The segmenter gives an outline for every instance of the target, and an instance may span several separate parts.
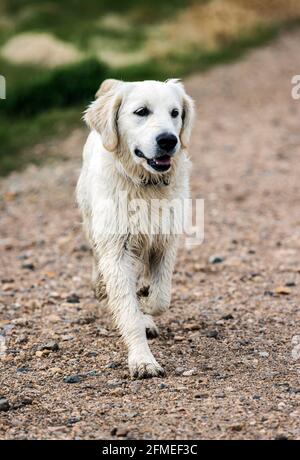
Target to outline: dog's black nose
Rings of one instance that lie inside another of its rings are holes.
[[[168,153],[172,151],[176,147],[178,140],[176,136],[172,134],[164,133],[162,134],[160,134],[156,139],[158,146],[159,144],[160,149]]]

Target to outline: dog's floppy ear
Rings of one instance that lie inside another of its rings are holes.
[[[84,120],[91,129],[94,129],[100,133],[103,145],[107,151],[114,151],[118,144],[118,132],[117,121],[118,111],[122,101],[122,90],[121,92],[122,82],[117,80],[109,79],[103,82],[96,94],[97,99],[89,106],[84,115]]]
[[[180,91],[182,98],[183,103],[182,114],[182,126],[180,136],[181,143],[183,148],[187,147],[189,143],[193,126],[193,123],[195,115],[195,109],[194,102],[192,98],[186,94],[184,86],[179,79],[170,79],[165,82],[168,84],[173,85]]]

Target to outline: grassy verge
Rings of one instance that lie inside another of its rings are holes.
[[[6,175],[14,170],[22,169],[26,164],[31,163],[39,164],[45,160],[45,157],[39,153],[38,149],[32,148],[39,143],[49,141],[55,137],[62,137],[73,128],[81,124],[81,113],[84,107],[78,107],[66,109],[54,109],[39,114],[30,118],[22,117],[12,120],[7,117],[0,116],[0,140],[1,144],[0,165],[0,169],[1,175]]]
[[[35,67],[6,65],[10,76],[7,89],[7,99],[0,102],[0,174],[4,175],[15,169],[21,168],[29,161],[41,161],[40,157],[30,154],[30,147],[53,136],[69,132],[76,126],[81,123],[81,113],[83,109],[93,97],[102,80],[106,78],[119,78],[124,80],[163,79],[171,77],[182,77],[195,71],[205,71],[221,63],[228,63],[242,56],[249,50],[267,43],[275,38],[287,25],[273,25],[266,27],[261,27],[252,32],[250,36],[241,36],[224,46],[213,52],[202,51],[198,49],[191,49],[183,55],[170,54],[162,60],[152,60],[118,69],[110,69],[95,59],[90,59],[65,67],[49,70],[42,70]],[[293,24],[289,23],[289,27],[300,25],[296,20]],[[0,67],[0,73],[5,73]],[[24,79],[20,78],[23,72]]]

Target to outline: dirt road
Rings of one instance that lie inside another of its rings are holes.
[[[75,131],[66,141],[45,146],[67,160],[39,168],[33,167],[2,180],[0,184],[1,227],[0,380],[0,407],[0,437],[7,439],[23,438],[78,439],[110,438],[159,439],[267,439],[300,439],[300,311],[299,298],[300,276],[300,219],[299,208],[300,186],[300,102],[291,98],[291,77],[300,73],[299,31],[293,31],[267,47],[254,52],[244,60],[189,79],[186,86],[197,102],[198,114],[191,151],[193,161],[192,180],[193,197],[205,198],[205,243],[189,251],[183,246],[180,250],[174,281],[171,311],[158,320],[162,335],[150,343],[155,355],[168,372],[166,378],[132,382],[128,375],[125,350],[106,313],[98,307],[90,288],[90,256],[81,231],[79,215],[74,202],[74,189],[80,165],[81,148],[87,131]],[[209,259],[217,255],[220,263],[211,263]]]

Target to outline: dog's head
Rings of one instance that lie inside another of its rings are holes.
[[[90,106],[85,113],[85,119],[88,125],[100,133],[103,145],[108,151],[115,152],[127,150],[135,164],[139,164],[151,173],[163,173],[171,170],[173,157],[178,156],[182,150],[186,148],[189,142],[194,114],[194,105],[192,100],[186,93],[183,86],[178,80],[173,79],[166,82],[150,81],[127,83],[116,80],[105,80],[96,94],[97,98]]]

